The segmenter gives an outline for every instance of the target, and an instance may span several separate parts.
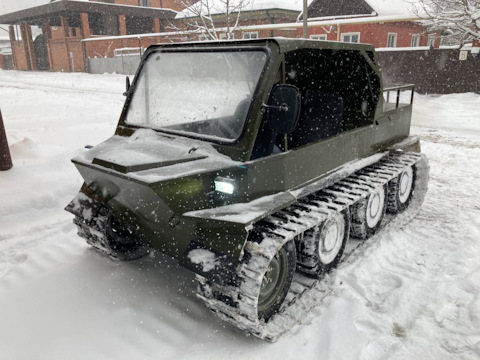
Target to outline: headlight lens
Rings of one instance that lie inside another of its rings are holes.
[[[234,179],[224,178],[219,177],[214,180],[215,188],[216,191],[219,192],[231,195],[235,193],[237,186],[236,187],[236,182]]]

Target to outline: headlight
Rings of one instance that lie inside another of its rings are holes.
[[[233,179],[218,177],[217,177],[214,181],[216,191],[219,192],[231,195],[235,193],[236,191],[237,186],[236,185],[236,181]]]

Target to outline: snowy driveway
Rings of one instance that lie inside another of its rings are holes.
[[[87,144],[96,144],[112,135],[122,107],[124,80],[122,76],[0,71],[0,102],[14,164],[10,171],[0,173],[0,360],[63,359],[347,359],[480,359],[480,140],[480,96],[473,94],[415,97],[412,133],[422,136],[424,151],[430,159],[431,171],[430,187],[423,208],[415,219],[403,228],[383,233],[358,251],[331,276],[337,288],[323,305],[314,310],[305,323],[274,344],[265,343],[217,320],[196,298],[194,276],[160,253],[136,262],[117,263],[96,253],[75,234],[70,215],[62,210],[81,186],[81,178],[69,160]]]

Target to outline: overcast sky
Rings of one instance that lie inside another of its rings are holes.
[[[0,14],[3,14],[13,12],[27,8],[42,5],[50,2],[50,0],[0,0]]]

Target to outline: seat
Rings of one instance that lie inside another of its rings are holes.
[[[333,136],[343,131],[344,101],[342,97],[336,94],[319,92],[307,90],[304,99],[301,116],[296,129],[289,135],[289,148],[295,148]]]

